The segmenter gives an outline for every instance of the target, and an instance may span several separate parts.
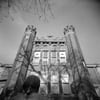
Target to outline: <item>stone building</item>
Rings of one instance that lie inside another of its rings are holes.
[[[26,77],[32,74],[37,75],[39,78],[40,76],[41,83],[39,92],[42,94],[67,94],[71,95],[77,93],[78,95],[81,89],[82,91],[81,86],[79,90],[78,87],[81,84],[85,86],[86,86],[84,89],[88,86],[88,83],[91,84],[92,88],[90,86],[89,91],[90,92],[90,88],[96,93],[95,91],[96,90],[99,95],[100,80],[99,78],[100,72],[98,71],[100,68],[100,67],[92,65],[87,65],[84,59],[78,40],[76,34],[75,29],[72,25],[65,28],[64,29],[64,37],[58,37],[48,36],[40,38],[36,37],[35,39],[36,33],[36,28],[35,28],[32,26],[28,25],[28,26],[25,31],[25,34],[23,38],[20,46],[15,59],[12,69],[11,73],[8,75],[7,80],[7,81],[4,87],[3,92],[6,93],[6,88],[11,87],[13,86],[13,90],[16,92],[18,92],[20,91]],[[73,84],[73,90],[71,90],[72,82]],[[95,89],[94,90],[93,84],[95,87]],[[77,92],[77,88],[78,89],[78,93]],[[88,91],[87,90],[83,90],[86,91]],[[92,94],[90,94],[90,95],[94,95]],[[85,78],[85,82],[84,80]],[[77,83],[78,81],[78,85]],[[74,93],[73,91],[74,89]]]

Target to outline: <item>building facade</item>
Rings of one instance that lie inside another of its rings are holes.
[[[36,28],[33,26],[28,25],[25,31],[25,34],[23,38],[20,46],[15,59],[12,69],[11,73],[8,76],[7,81],[3,89],[3,92],[1,92],[6,94],[6,89],[12,87],[13,85],[13,88],[14,92],[18,92],[21,91],[22,87],[23,84],[27,76],[32,75],[36,75],[41,78],[40,79],[41,81],[40,88],[39,92],[43,94],[77,94],[83,91],[87,94],[87,86],[88,88],[88,94],[92,96],[95,93],[96,96],[97,94],[93,85],[93,81],[91,81],[91,77],[87,68],[86,62],[85,62],[76,34],[75,29],[72,25],[64,27],[64,37],[59,37],[61,38],[51,36],[43,37],[45,38],[40,38],[36,37]],[[83,90],[81,86],[85,86]]]
[[[68,53],[65,43],[65,38],[63,37],[59,37],[61,38],[56,37],[56,38],[52,36],[48,36],[44,38],[39,38],[37,37],[34,42],[33,44],[34,46],[32,52],[31,60],[31,64],[29,68],[28,75],[33,74],[35,74],[39,76],[41,80],[41,84],[40,93],[41,91],[46,93],[50,92],[51,93],[58,93],[62,92],[66,94],[67,93],[71,92],[69,88],[70,88],[69,85],[70,82],[69,75],[70,74],[68,70],[68,63],[67,61],[68,57]],[[48,85],[50,85],[49,89],[48,86]],[[64,87],[69,87],[67,88]]]

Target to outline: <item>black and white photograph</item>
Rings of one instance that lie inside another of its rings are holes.
[[[100,0],[0,0],[0,100],[100,100]]]

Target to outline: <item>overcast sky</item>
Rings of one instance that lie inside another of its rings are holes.
[[[1,24],[0,22],[0,62],[5,63],[13,63],[14,60],[22,38],[24,33],[25,27],[26,29],[27,24],[31,24],[35,26],[37,29],[37,36],[47,36],[48,34],[52,34],[55,36],[63,36],[63,30],[66,25],[72,25],[75,27],[78,38],[83,52],[86,63],[100,63],[100,3],[98,2],[94,2],[98,0],[53,0],[55,1],[51,0],[53,1],[51,7],[52,7],[52,11],[54,15],[54,17],[48,17],[48,22],[43,22],[45,21],[39,20],[38,20],[35,15],[34,17],[28,14],[23,13],[21,16],[20,13],[17,13],[17,14],[12,11],[11,10],[12,17],[13,15],[16,19],[12,22],[9,18],[4,20]]]

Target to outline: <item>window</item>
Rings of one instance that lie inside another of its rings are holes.
[[[54,58],[58,57],[57,56],[57,52],[56,51],[52,51],[51,53],[51,57]]]
[[[40,53],[40,51],[36,51],[35,53],[34,51],[34,57],[38,59],[39,58],[40,58],[41,51]]]
[[[46,50],[45,49],[42,53],[42,63],[43,65],[47,65],[49,61],[49,52]]]
[[[49,52],[47,51],[43,51],[42,54],[42,58],[43,58],[47,59],[49,56]]]
[[[66,52],[64,51],[60,51],[59,53],[59,57],[60,63],[66,63]]]
[[[41,56],[41,52],[39,51],[35,51],[34,53],[33,60],[33,64],[37,64],[35,65],[39,64]]]
[[[56,64],[57,62],[57,51],[52,51],[51,54],[51,64]]]
[[[66,73],[61,75],[62,78],[61,79],[62,83],[69,83],[69,75]]]

